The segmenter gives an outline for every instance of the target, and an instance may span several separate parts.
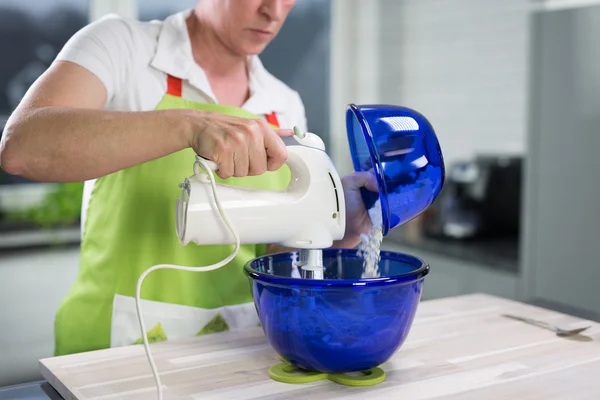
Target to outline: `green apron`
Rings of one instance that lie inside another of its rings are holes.
[[[55,355],[63,355],[142,342],[134,302],[136,283],[142,272],[156,264],[172,264],[186,266],[202,266],[216,263],[227,257],[234,249],[234,245],[208,246],[188,245],[184,247],[179,243],[175,229],[175,204],[180,192],[178,184],[193,173],[195,153],[191,148],[99,178],[95,183],[89,203],[82,237],[79,275],[57,312],[55,323]],[[266,244],[242,245],[236,258],[226,266],[212,272],[191,272],[171,270],[159,270],[150,274],[144,281],[141,294],[145,324],[150,342],[258,325],[247,279],[243,273],[242,267],[249,259],[265,254]],[[215,111],[225,114],[250,118],[262,118],[239,108],[191,102],[181,98],[181,80],[168,76],[168,91],[157,106],[156,110],[180,108]],[[290,179],[289,169],[285,166],[279,170],[256,177],[232,178],[223,181],[215,175],[216,180],[232,185],[269,190],[284,190]],[[267,120],[274,126],[273,114]]]

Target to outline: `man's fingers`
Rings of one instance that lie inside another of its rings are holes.
[[[223,179],[227,179],[233,176],[235,171],[234,162],[234,157],[232,153],[230,153],[225,155],[220,159],[218,165],[220,166],[216,172],[219,177]]]
[[[273,132],[273,134],[265,136],[265,142],[264,142],[267,158],[267,169],[270,171],[274,171],[280,169],[287,160],[288,155],[287,148],[281,139],[276,133],[279,132]]]
[[[375,174],[371,172],[367,172],[368,176],[366,181],[365,184],[365,188],[371,191],[376,192],[378,191],[378,185],[377,180]]]
[[[252,140],[249,144],[249,175],[255,176],[260,175],[267,171],[267,156],[264,144],[263,138]]]
[[[276,129],[275,132],[278,136],[283,137],[291,136],[294,135],[294,131],[291,129]]]
[[[377,181],[374,173],[370,172],[355,172],[342,178],[344,186],[349,190],[356,190],[364,187],[369,190],[374,192],[378,191]]]
[[[250,164],[249,155],[248,149],[240,148],[234,154],[233,160],[234,162],[234,172],[233,176],[240,177],[244,177],[248,175]]]

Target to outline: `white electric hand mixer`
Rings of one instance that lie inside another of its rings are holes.
[[[157,385],[158,399],[162,400],[162,385],[150,349],[140,303],[141,286],[146,276],[153,271],[160,269],[172,269],[196,272],[212,271],[228,264],[236,255],[241,244],[279,244],[283,246],[299,249],[299,259],[297,263],[304,279],[323,279],[322,249],[330,247],[334,241],[342,239],[345,233],[346,219],[345,199],[341,180],[331,160],[327,154],[323,140],[313,133],[302,132],[295,126],[293,136],[282,138],[288,150],[287,164],[291,173],[290,183],[284,191],[257,190],[216,183],[213,172],[219,168],[215,163],[198,156],[193,168],[194,174],[180,184],[182,190],[176,206],[176,232],[182,246],[191,242],[201,245],[229,245],[235,242],[236,248],[227,258],[214,265],[198,267],[167,265],[156,265],[145,271],[139,278],[136,293],[136,306],[145,349]]]
[[[303,277],[317,279],[322,278],[321,249],[329,247],[344,236],[346,211],[342,183],[332,161],[325,151],[325,146],[321,138],[312,133],[302,132],[296,127],[293,136],[283,138],[288,150],[287,164],[291,173],[290,185],[283,191],[260,190],[243,188],[222,184],[217,184],[219,206],[214,196],[214,190],[208,170],[217,170],[217,165],[198,156],[194,169],[195,173],[181,184],[182,191],[177,203],[177,234],[182,245],[192,242],[201,245],[225,245],[234,243],[235,239],[219,209],[226,211],[227,217],[239,235],[240,244],[276,244],[300,250],[299,266],[302,266]],[[199,170],[198,166],[204,166],[205,174]]]

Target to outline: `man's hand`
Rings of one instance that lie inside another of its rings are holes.
[[[264,120],[242,118],[206,111],[189,111],[188,118],[193,126],[189,140],[190,145],[196,153],[218,164],[219,168],[216,174],[225,179],[233,176],[240,177],[260,175],[267,171],[275,171],[282,167],[287,160],[287,149],[281,137],[293,135],[293,130],[289,129],[274,130]]]
[[[355,172],[342,178],[346,207],[346,231],[343,239],[335,242],[332,247],[347,248],[352,248],[357,246],[360,242],[361,234],[367,234],[372,227],[368,213],[364,205],[360,190],[363,188],[374,192],[378,191],[375,175],[371,172]]]

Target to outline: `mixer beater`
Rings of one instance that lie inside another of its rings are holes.
[[[301,268],[302,273],[301,275],[303,279],[324,279],[324,272],[322,256],[322,249],[299,249],[299,260],[296,265]]]

